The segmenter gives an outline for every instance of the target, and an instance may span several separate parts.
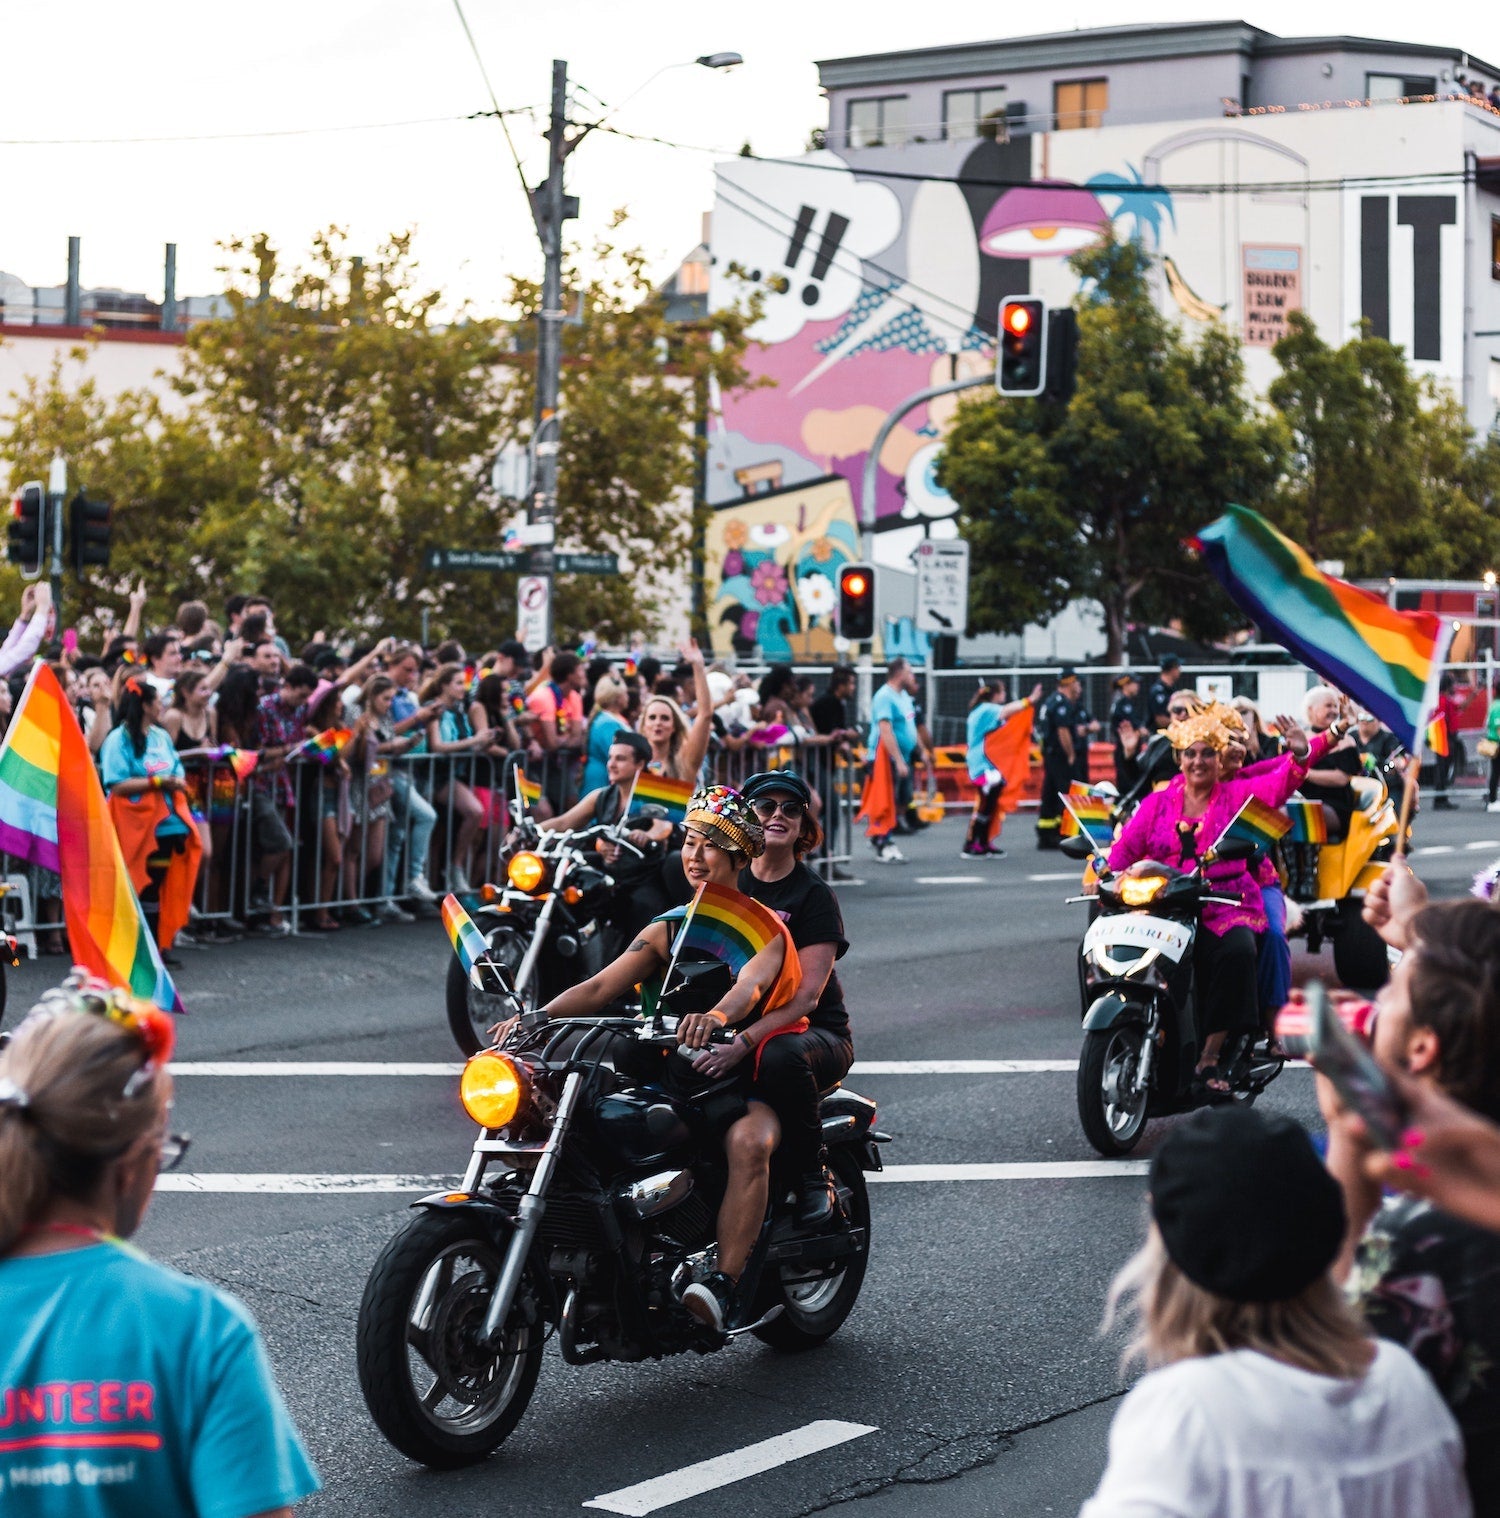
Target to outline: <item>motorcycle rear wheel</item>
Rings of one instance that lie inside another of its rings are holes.
[[[1078,1068],[1076,1093],[1079,1118],[1086,1138],[1099,1154],[1108,1158],[1122,1157],[1135,1149],[1146,1127],[1149,1095],[1143,1092],[1126,1102],[1119,1093],[1123,1083],[1134,1078],[1146,1032],[1140,1023],[1118,1023],[1108,1029],[1086,1032]]]
[[[523,1286],[513,1309],[502,1349],[482,1351],[476,1341],[502,1260],[502,1248],[471,1215],[423,1211],[386,1245],[370,1274],[359,1311],[356,1343],[358,1376],[367,1407],[380,1432],[401,1454],[432,1468],[454,1468],[483,1461],[510,1435],[528,1406],[540,1371],[545,1330]]]
[[[868,1193],[864,1176],[856,1157],[847,1146],[839,1146],[830,1155],[829,1165],[850,1225],[863,1230],[864,1245],[831,1275],[801,1275],[791,1267],[780,1267],[770,1280],[761,1282],[759,1311],[763,1313],[778,1304],[784,1310],[772,1321],[751,1331],[756,1338],[781,1352],[795,1352],[816,1347],[832,1336],[843,1324],[856,1304],[868,1263],[870,1218]]]
[[[487,1029],[512,1014],[509,999],[477,990],[470,981],[456,955],[450,952],[446,982],[446,1008],[452,1034],[461,1051],[468,1057],[488,1045]],[[521,965],[527,946],[524,936],[508,925],[485,934],[492,958],[515,973]],[[523,998],[529,1007],[535,1004],[535,997],[527,994]]]

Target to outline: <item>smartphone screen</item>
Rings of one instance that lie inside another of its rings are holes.
[[[76,650],[78,643],[78,636],[75,629],[69,628],[63,632],[61,641],[63,649],[70,652]]]
[[[1309,1017],[1309,1058],[1317,1070],[1331,1081],[1344,1104],[1363,1119],[1376,1146],[1389,1151],[1400,1147],[1400,1135],[1408,1125],[1406,1106],[1367,1046],[1347,1030],[1332,1008],[1321,980],[1309,981],[1305,993]]]

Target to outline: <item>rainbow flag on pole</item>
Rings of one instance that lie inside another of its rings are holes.
[[[1428,711],[1433,709],[1452,624],[1431,612],[1393,610],[1378,596],[1320,571],[1306,552],[1250,509],[1231,505],[1224,515],[1200,531],[1194,543],[1235,604],[1267,633],[1329,682],[1382,720],[1407,749],[1416,750]]]
[[[1327,825],[1320,802],[1294,798],[1286,803],[1286,811],[1289,822],[1288,842],[1322,844],[1327,842]]]
[[[48,664],[36,664],[0,747],[0,850],[57,873],[61,879],[65,925],[74,962],[116,986],[177,1012],[184,1009],[132,887],[96,769],[77,719]]]
[[[542,795],[542,788],[540,784],[529,779],[519,767],[515,771],[516,787],[524,808],[534,807],[540,800]]]
[[[1291,819],[1283,813],[1252,796],[1244,804],[1221,836],[1220,843],[1225,838],[1234,838],[1249,841],[1261,850],[1267,850],[1290,831],[1293,825]]]
[[[302,753],[307,757],[325,765],[331,765],[352,735],[351,730],[336,727],[321,731],[300,743],[292,753]]]
[[[785,925],[775,913],[760,903],[727,886],[707,883],[699,887],[692,903],[664,914],[665,921],[680,916],[684,919],[672,945],[672,965],[685,949],[707,954],[725,963],[737,977],[756,955],[779,936],[785,938],[786,954],[782,968],[765,1001],[766,1011],[787,1004],[801,984],[800,962]]]
[[[670,821],[680,822],[685,818],[687,805],[696,789],[694,782],[677,780],[643,771],[636,779],[631,805],[649,804],[664,807]]]
[[[1065,812],[1061,825],[1060,836],[1066,838],[1085,833],[1097,849],[1108,849],[1114,838],[1113,806],[1111,800],[1098,794],[1083,782],[1073,782],[1068,792],[1060,797],[1064,804]]]
[[[1427,726],[1425,736],[1427,745],[1436,756],[1446,758],[1450,753],[1448,729],[1446,715],[1440,714],[1432,719]]]
[[[479,986],[476,968],[488,955],[489,949],[483,936],[453,894],[448,893],[441,904],[441,920],[458,958],[471,982]]]

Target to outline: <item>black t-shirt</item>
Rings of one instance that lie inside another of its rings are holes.
[[[841,913],[834,891],[803,863],[797,863],[789,874],[776,881],[760,881],[748,866],[739,873],[738,890],[782,916],[798,951],[815,944],[834,943],[836,960],[848,950]],[[821,996],[809,1019],[812,1025],[845,1037],[849,1036],[848,1018],[836,969],[830,974]]]
[[[810,711],[816,732],[821,735],[827,735],[839,730],[849,729],[853,725],[848,722],[845,701],[826,691],[812,703]]]
[[[1075,759],[1078,754],[1080,740],[1078,730],[1081,720],[1080,709],[1060,690],[1056,690],[1045,702],[1042,709],[1042,721],[1044,726],[1043,747],[1046,752],[1061,754],[1063,750],[1058,734],[1064,729],[1069,731],[1073,739]]]
[[[1346,821],[1353,811],[1356,800],[1352,786],[1347,785],[1331,786],[1305,781],[1298,788],[1298,793],[1306,799],[1324,802]],[[1363,773],[1362,758],[1357,747],[1351,745],[1327,754],[1313,765],[1312,769],[1338,771],[1353,777]]]
[[[1145,725],[1145,716],[1140,696],[1128,696],[1121,694],[1114,699],[1109,714],[1109,725],[1112,735],[1118,736],[1118,730],[1122,723],[1128,722],[1138,729]]]
[[[1155,729],[1158,719],[1166,718],[1169,704],[1176,687],[1158,679],[1152,683],[1147,692],[1147,713],[1151,726]]]

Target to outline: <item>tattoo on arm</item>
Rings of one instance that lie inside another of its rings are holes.
[[[638,952],[647,950],[652,947],[646,939],[643,937],[635,940],[629,947],[628,952]]]

